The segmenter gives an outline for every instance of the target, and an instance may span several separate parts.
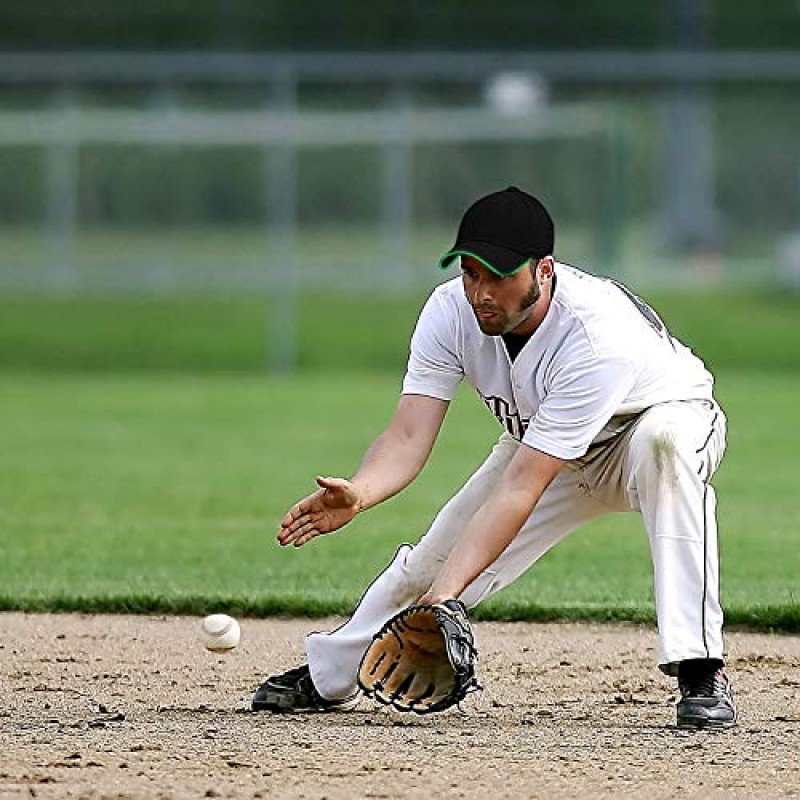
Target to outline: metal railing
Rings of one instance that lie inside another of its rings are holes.
[[[796,82],[800,80],[800,52],[735,51],[727,52],[682,50],[635,52],[626,51],[490,52],[414,52],[406,53],[360,52],[355,53],[321,52],[285,54],[265,53],[186,52],[178,53],[124,52],[0,53],[0,83],[62,85],[96,82],[171,85],[194,83],[217,84],[263,83],[298,80],[335,83],[350,82],[481,82],[497,72],[515,71],[538,74],[552,81],[590,83],[669,84],[731,82]]]
[[[424,110],[402,107],[371,111],[341,112],[279,111],[205,111],[179,108],[147,110],[92,109],[75,107],[37,111],[0,111],[0,147],[39,147],[46,156],[47,217],[41,234],[48,239],[45,264],[17,266],[7,250],[0,265],[0,285],[10,289],[36,285],[71,292],[94,290],[128,293],[154,274],[147,264],[103,265],[100,273],[80,264],[75,245],[80,233],[78,214],[81,148],[95,145],[127,147],[261,148],[264,164],[264,242],[268,245],[262,267],[237,269],[237,264],[217,264],[215,268],[178,271],[165,264],[158,271],[158,286],[171,286],[174,291],[213,290],[225,285],[230,289],[264,292],[270,301],[269,362],[273,370],[291,369],[295,359],[295,308],[299,291],[321,277],[318,271],[297,268],[298,204],[297,154],[310,149],[335,150],[340,147],[368,146],[381,152],[383,191],[383,246],[379,260],[392,268],[371,270],[357,280],[361,282],[388,280],[395,286],[413,286],[415,267],[411,249],[414,182],[412,164],[414,148],[422,145],[503,142],[522,144],[544,140],[593,139],[607,149],[608,159],[614,158],[620,134],[618,124],[595,105],[577,105],[509,116],[489,113],[486,109]],[[324,274],[348,275],[348,264],[325,263]],[[613,247],[614,230],[604,229],[596,247]],[[606,205],[614,206],[617,187],[608,183]]]

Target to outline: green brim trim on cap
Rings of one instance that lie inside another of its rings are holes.
[[[484,259],[476,254],[466,250],[453,250],[444,254],[439,261],[439,268],[443,270],[449,268],[454,260],[458,257],[463,256],[467,256],[473,258],[482,264],[493,273],[501,277],[509,277],[514,275],[520,271],[526,266],[532,262],[533,258],[527,258],[518,266],[509,272],[501,272]]]

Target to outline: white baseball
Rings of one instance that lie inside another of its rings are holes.
[[[203,643],[207,649],[213,652],[226,652],[235,648],[239,643],[241,635],[240,626],[236,619],[224,614],[212,614],[204,618],[202,624],[202,635]]]

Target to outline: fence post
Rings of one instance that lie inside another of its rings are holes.
[[[47,227],[54,283],[59,289],[72,290],[77,289],[78,279],[75,250],[76,239],[79,166],[79,144],[76,139],[75,122],[76,111],[72,94],[69,90],[60,90],[55,98],[53,105],[61,114],[58,125],[59,135],[52,138],[47,151]]]
[[[295,249],[296,239],[298,190],[297,181],[296,150],[287,129],[281,141],[266,149],[267,191],[267,252],[270,263],[266,271],[267,281],[266,287],[268,316],[266,349],[268,370],[277,373],[291,372],[297,366],[297,283]],[[297,111],[297,93],[296,76],[289,68],[278,71],[274,76],[271,107],[288,121]]]
[[[384,149],[383,212],[384,237],[387,256],[391,265],[389,273],[398,285],[406,287],[413,283],[413,268],[411,246],[411,225],[413,181],[411,115],[411,105],[407,89],[395,86],[388,94],[386,100],[387,108],[395,112],[396,118],[387,137]]]

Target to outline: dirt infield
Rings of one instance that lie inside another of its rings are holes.
[[[338,621],[244,620],[242,646],[226,656],[209,655],[198,642],[198,619],[0,614],[4,634],[0,648],[0,797],[172,798],[207,797],[266,798],[384,798],[765,797],[800,797],[800,637],[729,633],[727,641],[741,716],[739,727],[727,732],[685,732],[674,729],[675,686],[655,669],[654,631],[636,626],[477,624],[483,692],[468,699],[463,713],[453,710],[428,717],[398,714],[363,700],[356,711],[342,714],[257,715],[248,711],[250,693],[266,674],[296,665],[302,658],[302,636],[310,628],[325,629]]]

